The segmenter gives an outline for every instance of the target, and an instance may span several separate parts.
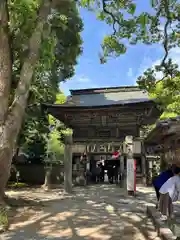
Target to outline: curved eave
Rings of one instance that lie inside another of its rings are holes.
[[[60,109],[66,111],[72,110],[70,111],[76,111],[77,109],[81,110],[100,109],[117,108],[122,107],[122,108],[138,106],[139,105],[154,105],[155,108],[156,106],[156,104],[154,100],[149,100],[145,101],[136,102],[128,103],[123,103],[117,104],[105,105],[87,106],[81,105],[59,104],[53,104],[43,103],[42,106],[47,109]]]
[[[120,113],[126,112],[126,111],[134,113],[137,111],[140,115],[147,109],[145,108],[151,109],[152,106],[152,110],[148,116],[144,116],[144,119],[141,124],[146,125],[155,123],[161,114],[161,113],[157,107],[155,102],[152,100],[148,100],[150,101],[142,102],[136,102],[123,104],[119,104],[95,106],[73,106],[65,104],[59,105],[61,104],[43,104],[43,106],[42,106],[47,112],[66,124],[67,126],[72,128],[76,126],[72,125],[71,120],[67,120],[65,116],[67,114],[78,114],[85,113],[90,112],[88,113],[99,112],[103,112],[114,111]],[[132,127],[133,129],[136,125],[136,121],[134,118],[133,122],[129,122],[130,121],[127,117],[126,125],[127,125],[127,123],[132,123]],[[83,120],[81,119],[82,122],[83,124]],[[121,125],[121,120],[120,123]]]
[[[150,145],[155,145],[164,140],[164,138],[172,135],[172,133],[167,131],[169,128],[170,127],[174,125],[179,124],[180,120],[180,116],[176,116],[178,117],[164,119],[157,122],[155,127],[148,135],[145,140],[144,139],[145,144]],[[175,132],[174,133],[175,135]]]
[[[160,142],[160,140],[162,137],[162,130],[161,128],[156,126],[157,127],[153,128],[146,138],[144,139],[144,143],[147,145],[156,145],[159,140]]]

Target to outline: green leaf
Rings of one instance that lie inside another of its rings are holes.
[[[136,9],[136,4],[130,4],[129,6],[128,13],[130,13],[132,15],[135,13]]]
[[[80,0],[80,5],[83,7],[90,7],[90,5],[95,1],[93,0]]]
[[[153,8],[157,6],[158,2],[158,0],[151,0],[151,5]]]
[[[101,21],[105,20],[106,17],[104,12],[102,11],[97,14],[97,19],[101,20]]]
[[[140,14],[139,21],[139,22],[142,26],[142,28],[146,28],[145,27],[148,22],[148,18],[146,14],[142,14],[141,16]]]

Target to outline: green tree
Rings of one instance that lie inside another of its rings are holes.
[[[160,64],[153,69],[149,69],[138,79],[138,83],[142,89],[146,89],[152,96],[156,97],[161,106],[165,112],[161,117],[174,116],[179,113],[179,97],[177,93],[179,89],[179,73],[177,67],[169,57],[169,53],[171,49],[180,45],[180,4],[178,0],[152,0],[146,1],[147,6],[146,9],[139,10],[139,6],[141,3],[134,0],[112,0],[108,1],[104,0],[81,0],[81,5],[95,12],[99,20],[104,21],[112,28],[111,34],[105,37],[102,43],[102,53],[100,58],[101,63],[105,63],[109,57],[118,57],[121,55],[126,53],[129,45],[135,45],[139,43],[148,45],[157,44],[161,45],[164,49],[164,55]],[[157,79],[157,72],[161,72],[162,77],[161,79]]]
[[[48,118],[43,113],[41,108],[41,104],[46,102],[51,103],[57,102],[56,98],[60,98],[61,95],[62,100],[65,100],[65,96],[62,94],[57,94],[59,91],[59,83],[68,79],[74,75],[74,67],[76,63],[77,56],[81,54],[81,47],[82,41],[79,33],[83,30],[83,25],[78,12],[76,8],[72,5],[65,9],[63,17],[64,24],[58,25],[56,24],[57,18],[52,19],[53,28],[56,34],[57,42],[53,55],[54,61],[49,63],[49,59],[53,57],[46,50],[46,57],[42,57],[39,62],[39,66],[37,69],[31,89],[30,94],[24,125],[21,131],[18,146],[20,148],[31,156],[33,155],[34,160],[37,161],[37,159],[43,160],[45,156],[46,142],[46,138],[49,131],[48,124],[49,126]],[[52,48],[50,40],[44,44],[45,49]],[[44,48],[42,52],[44,54]]]
[[[180,5],[178,0],[152,0],[146,1],[147,8],[139,12],[139,5],[142,4],[134,0],[112,0],[108,1],[104,0],[81,0],[81,5],[92,10],[96,9],[95,12],[98,12],[97,16],[99,20],[105,21],[108,25],[112,26],[112,34],[105,37],[102,46],[104,53],[104,57],[113,56],[118,56],[125,53],[127,49],[128,44],[132,44],[143,43],[148,45],[161,42],[163,46],[165,51],[165,55],[162,62],[164,65],[167,58],[170,49],[175,46],[179,45],[180,41],[179,27],[180,11]]]
[[[0,199],[1,201],[4,195],[4,190],[9,176],[11,163],[16,146],[17,138],[19,134],[28,101],[31,96],[30,92],[37,68],[41,67],[41,60],[45,57],[50,60],[46,63],[48,63],[50,67],[53,61],[54,50],[57,45],[57,41],[55,28],[59,26],[63,26],[67,18],[64,14],[63,10],[74,4],[73,2],[66,0],[62,1],[52,0],[32,0],[28,1],[24,0],[2,0],[0,3],[0,65],[1,65],[0,72],[0,147]],[[52,19],[56,19],[53,26]],[[44,84],[44,79],[40,78],[43,84]]]
[[[157,102],[159,107],[163,110],[163,113],[160,118],[162,119],[172,117],[176,117],[174,116],[180,115],[180,106],[179,108],[180,100],[179,92],[180,86],[180,73],[177,68],[177,65],[173,65],[171,62],[172,72],[172,74],[162,73],[162,77],[159,79],[157,79],[157,73],[158,69],[149,69],[145,71],[143,75],[138,78],[138,83],[140,87],[141,88],[146,90],[149,94],[151,98],[156,99]]]

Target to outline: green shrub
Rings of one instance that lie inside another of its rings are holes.
[[[8,218],[7,211],[5,207],[0,207],[0,226],[1,230],[5,230],[3,231],[7,230],[8,226]]]
[[[15,188],[23,188],[28,187],[28,184],[21,182],[9,182],[8,185],[8,187]]]

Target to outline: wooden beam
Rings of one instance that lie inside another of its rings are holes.
[[[129,128],[112,128],[114,127],[106,128],[100,128],[96,127],[92,128],[86,126],[86,128],[81,127],[77,128],[74,129],[73,134],[73,138],[74,140],[79,139],[82,141],[90,139],[91,141],[97,139],[101,139],[105,140],[110,139],[116,139],[117,137],[117,140],[127,135],[132,134],[137,137],[139,136],[139,128],[136,126],[132,126]],[[118,131],[116,130],[118,129]]]
[[[99,125],[107,123],[107,125],[114,124],[114,123],[123,124],[132,122],[135,123],[140,119],[143,124],[150,121],[153,117],[153,110],[152,106],[150,107],[142,107],[142,106],[138,108],[133,107],[130,108],[126,106],[126,107],[123,106],[122,108],[118,107],[109,107],[102,109],[103,108],[91,109],[87,108],[82,110],[83,109],[79,109],[75,111],[73,109],[64,111],[61,109],[56,108],[51,110],[52,115],[64,122],[65,124],[70,125],[79,125],[83,123],[86,124],[92,124],[96,125],[99,124]],[[157,116],[154,117],[157,118]]]
[[[125,138],[123,137],[119,139],[115,138],[109,138],[105,139],[101,138],[102,139],[96,138],[91,138],[93,139],[87,138],[88,139],[80,138],[74,138],[74,141],[73,142],[77,144],[79,143],[80,144],[93,143],[91,142],[96,143],[113,143],[111,142],[118,143],[120,142]]]

